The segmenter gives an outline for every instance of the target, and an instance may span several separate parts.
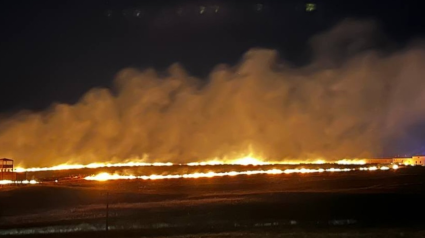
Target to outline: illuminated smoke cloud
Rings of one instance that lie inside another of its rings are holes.
[[[22,112],[2,120],[0,124],[0,155],[21,161],[26,166],[48,166],[67,162],[86,163],[101,161],[123,161],[130,158],[143,158],[148,162],[169,161],[177,163],[236,156],[248,152],[249,148],[258,155],[266,159],[275,161],[287,159],[313,159],[320,157],[331,159],[354,158],[379,155],[387,139],[406,136],[405,129],[424,119],[425,99],[423,74],[425,75],[425,52],[417,46],[386,56],[372,50],[375,30],[374,23],[347,21],[312,39],[312,45],[316,54],[311,64],[301,68],[294,68],[277,63],[278,55],[274,50],[252,49],[246,53],[239,64],[233,67],[219,66],[212,72],[207,80],[194,79],[178,64],[170,66],[167,77],[160,77],[155,70],[124,69],[118,75],[113,89],[95,88],[86,93],[80,101],[74,105],[56,104],[46,111],[37,113]]]

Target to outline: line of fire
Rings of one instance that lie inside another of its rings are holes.
[[[14,168],[14,163],[13,159],[3,158],[0,161],[0,181],[7,181],[10,183],[2,183],[2,185],[7,184],[30,184],[32,180],[28,180],[28,172],[33,180],[35,173],[44,173],[42,178],[37,176],[35,179],[39,179],[43,181],[52,181],[56,182],[61,181],[76,180],[83,179],[88,175],[92,175],[94,171],[99,171],[99,169],[106,169],[132,167],[146,167],[147,165],[117,164],[108,164],[104,166],[95,167],[88,165],[81,165],[75,168],[69,167],[60,167],[42,168],[46,170],[34,170],[34,168],[25,169],[19,168]],[[414,157],[398,158],[386,158],[362,159],[360,164],[359,161],[347,161],[343,160],[337,163],[333,162],[321,162],[320,166],[330,166],[333,164],[337,164],[340,166],[373,166],[384,167],[389,165],[404,166],[425,166],[425,156],[412,156]],[[245,166],[249,165],[256,166],[294,166],[312,166],[316,165],[315,162],[294,164],[276,163],[266,163],[256,164],[254,162],[246,164],[229,164],[229,166]],[[167,162],[162,165],[153,164],[151,165],[157,167],[182,166],[192,166],[188,164],[169,165]],[[212,168],[209,173],[215,173],[213,166],[228,166],[228,164],[206,164]],[[192,175],[170,175],[169,178],[180,177],[185,178],[190,178]],[[249,174],[256,171],[246,171],[239,174]],[[304,167],[299,171],[302,173],[308,171]],[[204,176],[206,177],[213,176],[210,174]],[[283,170],[279,170],[283,173],[287,173]],[[321,167],[321,169],[325,168],[325,172],[327,167]],[[314,167],[311,171],[315,171]],[[319,168],[315,168],[318,172]],[[150,179],[158,177],[150,177]]]

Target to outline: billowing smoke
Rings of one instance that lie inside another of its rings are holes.
[[[277,52],[273,50],[253,49],[248,51],[237,66],[217,66],[207,79],[202,80],[192,77],[178,64],[172,65],[167,72],[167,76],[161,76],[153,69],[144,70],[124,69],[118,75],[113,89],[100,88],[92,89],[75,105],[55,104],[48,110],[40,113],[22,112],[2,120],[0,124],[0,155],[22,161],[25,166],[45,166],[68,162],[82,163],[114,161],[123,161],[130,158],[145,158],[147,162],[192,162],[215,158],[231,157],[250,152],[270,160],[326,158],[330,159],[353,158],[380,155],[384,145],[395,138],[406,137],[408,129],[425,119],[425,51],[419,47],[413,47],[394,53],[384,55],[373,49],[376,44],[376,28],[373,23],[346,21],[331,30],[311,39],[315,59],[308,66],[293,68],[279,62]]]

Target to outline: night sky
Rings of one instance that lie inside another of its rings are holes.
[[[75,103],[82,94],[94,86],[110,87],[115,74],[121,69],[128,67],[146,68],[151,66],[161,71],[174,62],[179,62],[193,75],[204,78],[217,63],[235,64],[245,51],[253,47],[265,47],[277,49],[283,59],[296,66],[308,63],[311,55],[307,40],[313,35],[329,28],[345,18],[370,18],[378,21],[386,35],[395,42],[396,47],[401,47],[407,42],[424,34],[425,19],[420,1],[391,0],[385,1],[339,0],[305,1],[301,0],[283,1],[136,1],[113,0],[28,1],[0,1],[0,16],[2,20],[0,52],[0,86],[2,90],[0,104],[0,113],[16,112],[23,109],[42,110],[54,102]],[[306,5],[310,2],[316,3],[316,11],[306,13]]]

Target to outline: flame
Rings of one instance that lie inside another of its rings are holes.
[[[35,180],[28,180],[20,181],[4,180],[0,180],[0,185],[4,185],[17,184],[37,184],[40,183]]]
[[[336,162],[337,164],[342,165],[362,165],[366,164],[366,160],[354,160],[342,159],[344,160],[340,160]]]
[[[312,164],[317,164],[334,163],[340,165],[362,165],[366,164],[366,160],[352,159],[351,160],[345,159],[336,161],[327,161],[323,159],[309,160],[303,160],[267,161],[264,159],[254,156],[252,152],[251,154],[234,159],[217,159],[209,160],[201,162],[192,162],[184,164],[177,164],[169,162],[160,162],[150,163],[144,162],[137,160],[121,163],[102,163],[100,162],[88,164],[62,164],[50,167],[45,167],[25,168],[19,167],[14,170],[17,172],[29,172],[52,171],[62,170],[83,169],[111,168],[120,167],[132,167],[155,166],[172,166],[176,165],[189,166],[204,166],[227,165],[289,165]]]
[[[85,180],[97,181],[120,180],[131,180],[135,179],[150,180],[177,179],[186,178],[206,178],[219,177],[230,176],[247,175],[270,174],[276,175],[279,174],[292,174],[297,173],[301,174],[310,173],[337,172],[348,172],[357,170],[352,168],[347,168],[311,169],[302,168],[300,169],[290,169],[282,170],[278,169],[264,170],[260,170],[242,171],[238,172],[234,171],[228,172],[215,172],[211,171],[206,173],[195,173],[183,174],[161,175],[144,175],[140,176],[128,175],[124,175],[104,173],[98,173],[100,174],[85,177]],[[360,171],[365,170],[373,171],[379,169],[375,166],[369,167],[359,168]],[[382,170],[389,170],[389,167],[384,166],[379,168]]]
[[[322,159],[310,160],[301,160],[283,161],[279,161],[267,162],[263,159],[258,158],[250,154],[250,155],[231,160],[222,160],[216,159],[203,162],[192,162],[184,164],[177,164],[169,162],[160,162],[150,163],[137,161],[133,161],[121,163],[92,163],[84,165],[85,164],[63,164],[55,166],[49,167],[43,167],[25,168],[19,167],[14,170],[17,172],[29,172],[52,171],[64,170],[87,169],[105,168],[122,167],[132,167],[155,166],[172,166],[176,165],[189,166],[204,166],[227,165],[289,165],[312,164],[317,164],[334,163],[340,165],[362,165],[366,164],[366,160],[360,160],[354,159],[350,160],[346,159],[336,161],[327,161]]]
[[[93,163],[85,165],[81,164],[63,164],[55,166],[49,167],[45,167],[25,168],[19,167],[14,170],[17,172],[30,172],[51,171],[64,170],[85,169],[105,168],[114,167],[133,167],[154,166],[173,166],[174,164],[169,162],[165,163],[155,162],[156,163],[136,162],[127,162],[125,163]]]
[[[247,156],[242,158],[236,159],[236,160],[232,162],[232,164],[241,165],[265,165],[270,163],[264,162],[263,161],[257,158],[251,156]]]
[[[374,171],[378,170],[378,167],[374,166],[370,167],[362,167],[358,169],[362,171],[368,170],[370,171]],[[387,170],[390,168],[386,166],[383,166],[379,168],[382,170]]]

